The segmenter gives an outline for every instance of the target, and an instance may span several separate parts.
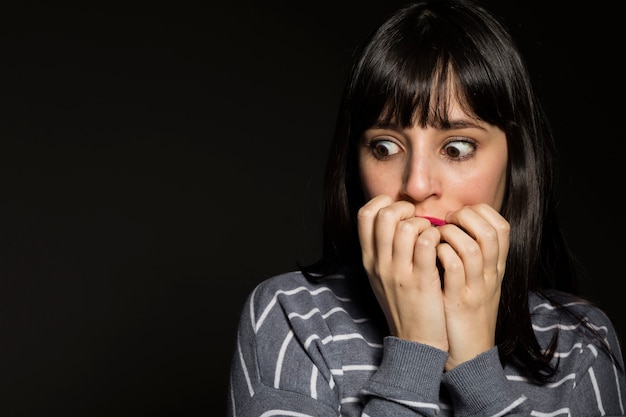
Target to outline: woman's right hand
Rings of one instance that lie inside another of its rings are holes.
[[[400,338],[430,345],[445,351],[449,350],[442,286],[437,265],[437,249],[441,239],[440,233],[437,228],[431,225],[429,220],[415,216],[415,207],[412,203],[405,201],[394,202],[388,195],[378,195],[368,202],[358,211],[358,230],[362,253],[362,260],[371,285],[386,318],[391,334]]]

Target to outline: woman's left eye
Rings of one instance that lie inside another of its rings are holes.
[[[464,159],[470,157],[476,149],[476,145],[472,142],[465,140],[456,140],[449,143],[445,145],[443,149],[443,153],[448,157],[452,159]]]

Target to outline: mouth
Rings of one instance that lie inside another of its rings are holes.
[[[447,223],[445,220],[434,217],[428,216],[418,216],[426,219],[430,221],[433,226],[441,226],[447,224]]]

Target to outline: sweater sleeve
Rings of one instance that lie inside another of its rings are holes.
[[[526,416],[528,412],[525,408],[526,398],[513,391],[507,380],[498,358],[497,348],[488,351],[444,374],[444,367],[447,356],[445,352],[429,346],[392,337],[386,337],[382,363],[378,370],[366,385],[364,392],[370,397],[363,413],[370,416],[386,416],[391,415],[400,417],[421,416],[436,416],[452,410],[442,410],[439,399],[441,383],[447,388],[453,401],[454,416],[481,416],[485,415],[512,416]]]
[[[362,392],[366,397],[366,403],[363,414],[374,417],[393,416],[398,417],[435,416],[440,413],[439,398],[439,392],[442,374],[447,357],[447,353],[438,349],[422,344],[389,336],[384,339],[384,347],[382,361],[378,369],[366,384]]]
[[[320,339],[300,340],[295,336],[289,317],[289,313],[281,304],[281,296],[288,295],[307,290],[301,286],[285,291],[264,283],[255,288],[246,301],[241,315],[237,332],[235,349],[231,363],[230,380],[227,402],[228,417],[274,416],[323,417],[339,417],[339,402],[336,386],[332,386],[332,379],[330,370],[312,342]]]
[[[503,368],[499,360],[497,347],[479,355],[475,358],[458,366],[444,375],[443,381],[453,400],[455,415],[460,417],[467,416],[489,415],[508,416],[525,416],[529,414],[526,408],[526,397],[515,392],[512,385],[508,382]]]

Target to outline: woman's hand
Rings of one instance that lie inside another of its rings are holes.
[[[363,263],[374,292],[386,318],[391,334],[400,338],[430,345],[448,352],[448,340],[444,310],[444,302],[439,272],[436,264],[437,250],[441,239],[439,230],[431,225],[427,219],[415,217],[415,205],[405,201],[394,202],[389,196],[381,195],[372,199],[358,211],[358,229],[362,252]]]
[[[496,211],[485,203],[464,207],[447,215],[446,220],[448,224],[440,227],[441,241],[437,248],[437,255],[444,269],[444,304],[449,347],[449,357],[446,364],[447,371],[462,363],[495,346],[495,332],[501,289],[509,247],[510,224]]]
[[[389,196],[381,195],[372,199],[358,211],[358,227],[364,266],[377,299],[385,315],[392,335],[433,346],[449,353],[446,371],[495,346],[495,331],[501,287],[509,244],[509,224],[497,211],[485,204],[467,206],[446,216],[448,224],[434,228],[427,219],[415,217],[415,205],[405,201],[394,202]],[[438,258],[443,271],[443,283],[437,265]]]

